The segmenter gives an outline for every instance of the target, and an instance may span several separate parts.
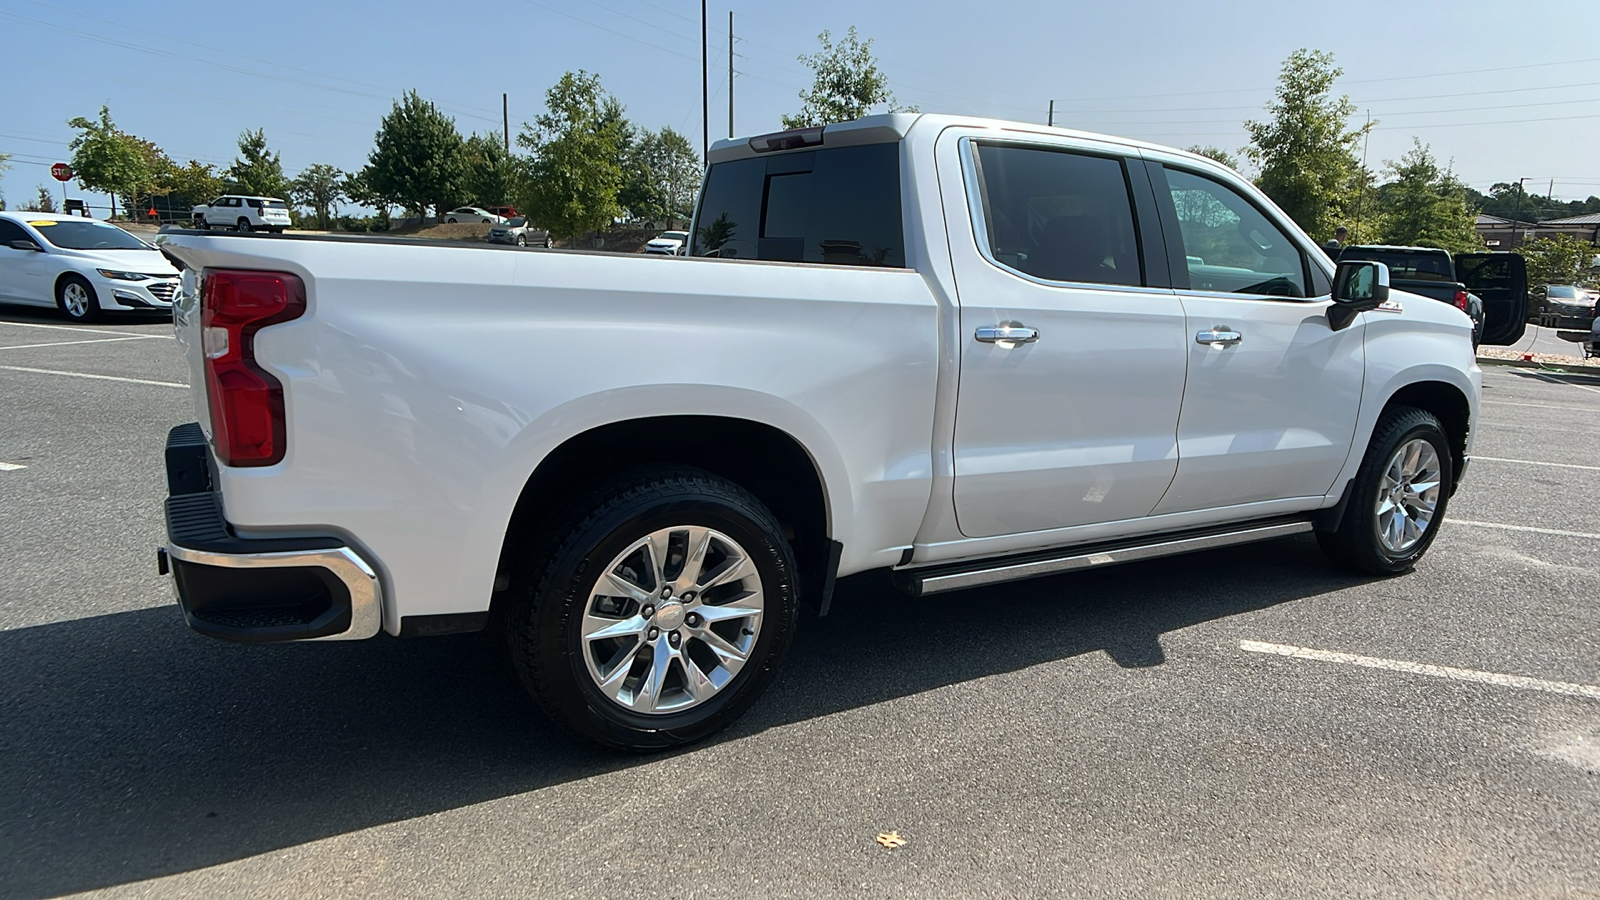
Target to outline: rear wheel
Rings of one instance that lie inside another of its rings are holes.
[[[237,220],[235,230],[242,233],[252,231],[253,227],[249,220],[242,217]]]
[[[75,274],[65,276],[58,282],[56,291],[58,308],[70,319],[76,322],[91,322],[99,319],[101,312],[95,289],[84,277]]]
[[[448,224],[457,224],[457,219],[451,217],[446,220]]]
[[[769,683],[789,643],[796,619],[796,574],[791,552],[774,517],[756,498],[736,485],[701,470],[661,467],[617,478],[571,506],[514,579],[508,634],[513,661],[524,685],[556,721],[595,741],[632,752],[660,750],[702,739],[729,724],[751,705]]]
[[[1432,544],[1446,510],[1454,472],[1449,440],[1437,418],[1427,411],[1410,407],[1396,407],[1386,411],[1380,419],[1358,473],[1350,487],[1352,493],[1337,531],[1317,533],[1320,546],[1335,562],[1366,574],[1391,575],[1409,571]]]

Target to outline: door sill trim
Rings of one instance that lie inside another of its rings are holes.
[[[969,562],[897,570],[894,574],[895,583],[909,595],[918,596],[1047,576],[1065,572],[1175,555],[1283,537],[1312,531],[1314,527],[1311,518],[1299,516],[1124,539]]]

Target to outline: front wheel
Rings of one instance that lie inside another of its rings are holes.
[[[100,309],[95,289],[84,277],[76,275],[69,275],[59,280],[56,291],[58,308],[72,321],[83,323],[92,322],[100,318]]]
[[[1350,568],[1371,575],[1393,575],[1409,571],[1432,544],[1445,514],[1454,474],[1449,440],[1436,416],[1424,410],[1410,407],[1396,407],[1386,411],[1379,421],[1358,473],[1348,489],[1352,492],[1338,530],[1316,534],[1320,545],[1333,561]]]
[[[203,215],[197,215],[193,217],[193,223],[196,230],[210,230]]]
[[[514,664],[524,685],[557,722],[599,743],[633,752],[662,750],[699,740],[728,725],[748,708],[770,682],[788,646],[796,622],[796,568],[778,522],[758,499],[734,484],[698,469],[655,467],[615,479],[575,503],[549,530],[541,548],[528,553],[520,577],[514,575],[508,634]]]
[[[523,247],[527,247],[527,241],[525,236],[519,235],[517,238],[516,242],[518,246]]]

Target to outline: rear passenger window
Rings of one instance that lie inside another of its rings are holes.
[[[1144,283],[1128,180],[1122,160],[1043,148],[977,144],[974,155],[980,187],[985,236],[992,259],[1010,268],[1045,280],[1119,285],[1140,285]]]
[[[1288,235],[1235,190],[1212,179],[1168,167],[1166,174],[1187,260],[1191,290],[1302,298],[1312,286],[1299,247]]]
[[[718,163],[710,169],[692,237],[690,255],[729,258],[892,267],[905,267],[901,205],[898,143],[886,143],[800,152]]]

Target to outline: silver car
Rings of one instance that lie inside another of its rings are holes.
[[[548,248],[552,245],[549,233],[532,227],[526,217],[517,216],[491,228],[485,237],[488,242]]]

